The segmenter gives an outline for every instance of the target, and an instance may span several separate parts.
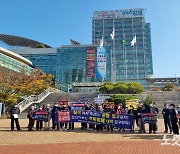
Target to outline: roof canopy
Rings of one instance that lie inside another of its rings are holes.
[[[10,46],[14,46],[29,47],[36,48],[40,45],[42,45],[47,48],[51,48],[51,47],[43,43],[33,40],[17,36],[2,34],[0,34],[0,42],[2,42]]]

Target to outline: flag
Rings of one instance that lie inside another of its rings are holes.
[[[100,48],[102,48],[104,43],[103,36],[102,39],[100,41]]]
[[[136,42],[136,34],[135,36],[132,40],[131,42],[131,46],[135,46],[134,45]]]
[[[122,39],[121,42],[124,46],[125,43],[125,39]]]
[[[114,40],[115,32],[114,27],[113,30],[110,36],[111,36],[112,40]]]

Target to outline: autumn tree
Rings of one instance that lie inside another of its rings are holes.
[[[24,96],[28,96],[33,94],[36,95],[40,93],[46,89],[51,86],[52,82],[53,75],[48,75],[44,73],[41,72],[41,70],[34,69],[29,73],[23,70],[19,72],[16,72],[5,68],[0,66],[0,102],[4,103],[7,106],[16,102],[19,97]]]

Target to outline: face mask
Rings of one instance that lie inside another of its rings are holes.
[[[14,106],[17,107],[17,105]]]
[[[118,110],[119,109],[122,107],[118,106]]]
[[[42,108],[39,109],[42,110]]]
[[[58,107],[57,103],[55,106]]]

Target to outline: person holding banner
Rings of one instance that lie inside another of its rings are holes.
[[[177,117],[178,113],[176,109],[175,110],[175,106],[176,105],[172,104],[170,106],[171,110],[170,108],[170,117],[172,125],[172,129],[174,134],[179,135],[178,121]]]
[[[15,120],[17,130],[20,131],[21,129],[19,124],[18,115],[20,112],[19,108],[18,107],[17,103],[15,103],[13,107],[11,109],[9,113],[10,113],[11,121],[11,128],[12,132],[14,129],[14,122]]]
[[[170,117],[170,109],[168,107],[168,103],[167,105],[165,102],[164,107],[162,111],[164,122],[165,129],[164,133],[168,133],[168,128],[169,126],[170,133],[171,135],[172,131],[172,127]]]
[[[132,130],[129,131],[133,133],[134,133],[134,130],[135,118],[136,120],[135,115],[135,111],[133,106],[131,104],[130,107],[128,111],[128,114],[133,115],[133,121]]]
[[[56,102],[52,110],[52,121],[53,125],[52,130],[56,130],[55,129],[57,125],[57,130],[59,130],[59,123],[55,123],[55,122],[58,118],[58,112],[60,109],[58,102]]]
[[[70,129],[74,130],[74,122],[69,122],[69,131]],[[67,109],[68,107],[69,111],[71,111],[71,107],[68,103],[67,105]]]
[[[177,108],[178,114],[179,126],[180,128],[180,104]]]
[[[95,128],[95,124],[89,123],[89,131],[91,131]],[[92,104],[91,104],[89,108],[89,110],[96,111],[96,110]]]
[[[34,106],[31,106],[31,108],[28,113],[27,118],[29,119],[28,130],[28,131],[32,131],[34,129],[32,129],[34,125],[34,122],[33,115],[35,111]]]
[[[46,104],[48,105],[45,107],[45,112],[48,112],[48,121],[45,121],[44,124],[44,130],[49,130],[50,126],[50,122],[51,118],[52,110],[50,107],[50,104]]]
[[[144,107],[143,103],[140,103],[137,110],[138,118],[138,119],[139,133],[146,133],[145,128],[144,122],[143,124],[141,117],[141,114],[146,112],[145,105]]]
[[[157,115],[159,111],[157,107],[153,106],[156,104],[153,102],[151,102],[150,106],[148,108],[148,113],[156,113],[156,115]],[[153,130],[153,133],[156,133],[157,127],[157,123],[156,125],[157,121],[156,123],[149,123],[149,133],[152,133]]]
[[[43,121],[41,120],[36,120],[36,130],[42,130],[43,126]],[[38,111],[37,109],[37,112],[41,112],[44,111],[43,106],[41,106],[40,106]]]

